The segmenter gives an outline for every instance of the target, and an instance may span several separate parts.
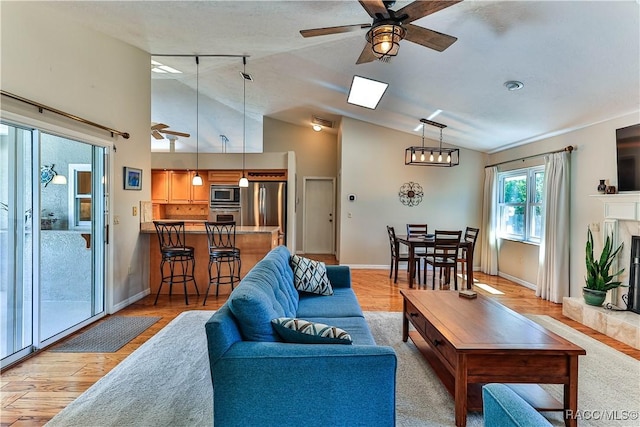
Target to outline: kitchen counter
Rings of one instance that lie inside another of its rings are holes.
[[[255,234],[272,234],[273,232],[278,233],[279,227],[275,226],[236,226],[236,235]],[[205,225],[204,227],[205,220],[184,220],[185,223],[185,234],[206,234]],[[155,234],[156,232],[153,222],[141,223],[140,229],[141,233],[148,233]],[[178,222],[183,220],[162,220],[166,222]]]
[[[279,226],[236,226],[236,247],[240,248],[242,261],[241,278],[261,259],[273,248],[279,245]],[[208,241],[204,224],[206,220],[185,220],[186,245],[195,247],[195,273],[197,285],[201,295],[199,299],[195,299],[196,303],[203,300],[209,282],[208,271],[209,258],[208,253]],[[161,258],[159,244],[153,222],[143,222],[140,227],[140,232],[149,236],[149,285],[152,296],[156,294],[161,280],[160,264]],[[172,297],[176,301],[185,301],[182,297],[184,289],[181,283],[173,287],[173,294],[180,295]],[[226,299],[231,290],[229,285],[221,285],[219,294],[222,299]],[[195,293],[192,283],[187,286],[190,301],[194,300]],[[161,295],[169,294],[169,287],[166,283],[162,288]],[[215,298],[215,286],[211,287],[209,299]],[[165,265],[165,275],[168,270],[168,265]],[[165,220],[178,222],[183,220]]]

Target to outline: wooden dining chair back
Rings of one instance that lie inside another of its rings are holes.
[[[410,223],[406,224],[407,235],[426,235],[428,232],[428,224],[408,224]]]
[[[409,257],[407,253],[400,253],[400,244],[396,237],[395,230],[393,226],[387,226],[388,237],[389,239],[391,257],[390,268],[390,272],[389,279],[394,275],[394,283],[397,283],[398,271],[399,262],[409,262]],[[416,270],[418,277],[418,283],[420,283],[420,257],[415,257],[414,261],[416,266]]]
[[[449,230],[435,230],[434,237],[434,243],[433,252],[428,253],[425,258],[425,272],[427,264],[432,266],[432,289],[435,289],[435,282],[436,268],[438,268],[440,281],[442,280],[443,270],[445,274],[445,283],[450,284],[451,272],[453,270],[455,289],[458,290],[457,279],[457,262],[462,230],[453,231]]]
[[[471,244],[471,253],[474,254],[475,246],[478,234],[479,234],[479,228],[466,227],[466,229],[463,238],[462,236],[463,241]],[[461,247],[459,253],[458,257],[457,262],[461,263],[462,269],[462,276],[463,280],[467,281],[466,274],[466,268],[468,252],[468,247]],[[469,283],[466,288],[470,289]]]

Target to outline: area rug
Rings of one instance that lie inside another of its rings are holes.
[[[56,352],[76,352],[99,353],[116,352],[126,344],[159,320],[162,317],[132,316],[111,316],[91,328],[53,348],[51,351]]]
[[[213,312],[209,311],[189,311],[181,314],[74,401],[49,422],[47,426],[211,426],[213,418],[213,392],[209,372],[206,339],[203,325]],[[632,426],[636,421],[616,419],[616,414],[610,413],[609,419],[603,422],[603,411],[612,411],[618,408],[628,411],[639,410],[638,387],[640,379],[640,362],[608,347],[546,316],[531,316],[535,321],[586,349],[587,355],[580,358],[579,388],[579,409],[589,411],[580,422],[580,426]],[[397,426],[454,426],[454,407],[452,399],[413,344],[401,342],[401,313],[365,312],[377,344],[393,346],[398,356],[397,421]],[[481,413],[469,413],[467,425],[474,427],[483,425]],[[560,413],[549,413],[553,425],[564,425]]]

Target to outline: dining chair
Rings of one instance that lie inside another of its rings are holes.
[[[391,278],[395,270],[394,283],[397,283],[398,272],[398,268],[399,262],[409,262],[409,253],[400,253],[400,244],[397,240],[394,227],[390,226],[387,226],[387,230],[389,239],[390,247],[391,258],[390,269],[390,274],[389,278]],[[419,256],[414,258],[415,266],[415,270],[418,277],[418,283],[420,283],[420,260]]]
[[[479,228],[466,227],[464,235],[462,238],[465,242],[471,243],[471,253],[474,254],[477,237],[479,233]],[[462,269],[462,276],[463,280],[467,280],[465,272],[467,261],[468,250],[467,247],[461,247],[458,255],[457,262],[461,263]],[[469,285],[466,286],[469,288]]]
[[[216,297],[218,296],[220,284],[230,284],[233,291],[236,281],[240,283],[241,265],[241,253],[239,248],[235,246],[236,228],[236,224],[233,220],[228,222],[205,222],[205,227],[207,235],[209,252],[209,262],[208,266],[209,282],[203,303],[205,305],[212,284],[216,286]],[[223,275],[223,266],[226,265],[226,270]]]
[[[427,263],[433,267],[432,276],[432,289],[435,289],[435,282],[436,268],[439,268],[439,279],[442,281],[443,268],[445,272],[445,282],[450,285],[451,270],[453,270],[455,289],[458,290],[457,277],[457,262],[462,232],[461,230],[454,231],[450,230],[435,230],[434,235],[434,244],[433,251],[428,253],[425,258],[425,273],[426,271]]]
[[[428,233],[428,224],[423,224],[408,223],[406,226],[407,236],[426,236]],[[420,261],[418,262],[418,266],[423,265],[422,259],[426,256],[427,252],[427,247],[417,247],[414,251],[415,256],[419,257]],[[426,284],[426,269],[423,273],[423,283]]]
[[[161,280],[154,303],[156,305],[163,284],[168,282],[170,297],[172,292],[172,287],[174,283],[182,283],[184,287],[185,304],[188,305],[187,283],[192,280],[198,297],[200,294],[195,279],[194,271],[195,269],[195,252],[194,247],[186,245],[185,225],[183,221],[153,221],[159,241],[159,245],[161,254],[160,272]],[[165,265],[168,265],[169,271],[165,275]]]

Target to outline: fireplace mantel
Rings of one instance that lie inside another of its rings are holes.
[[[640,221],[640,193],[619,193],[621,194],[598,195],[590,196],[596,198],[602,201],[604,205],[604,213],[605,219],[614,219],[626,221]]]

